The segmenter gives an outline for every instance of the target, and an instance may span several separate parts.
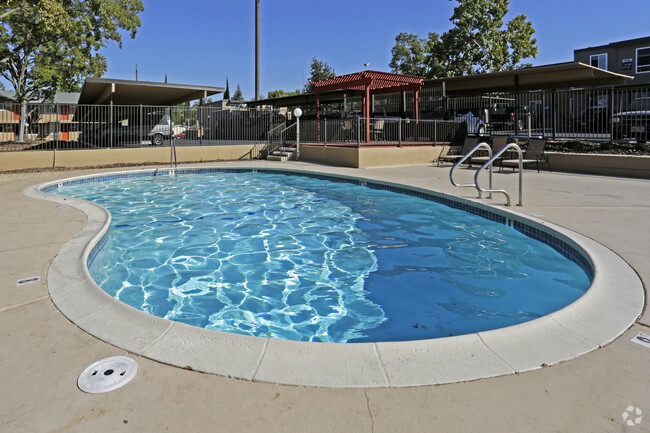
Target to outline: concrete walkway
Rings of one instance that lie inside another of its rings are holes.
[[[637,323],[614,342],[605,347],[565,363],[527,373],[448,385],[393,389],[334,389],[299,387],[241,381],[175,368],[137,357],[139,373],[128,385],[110,393],[92,395],[81,392],[76,385],[77,376],[89,365],[104,357],[129,354],[94,338],[74,326],[52,305],[44,282],[49,263],[66,242],[83,227],[86,215],[72,208],[57,208],[57,204],[25,198],[21,191],[33,184],[94,172],[87,171],[0,175],[0,330],[0,432],[113,432],[205,431],[278,432],[424,432],[435,431],[506,432],[650,432],[650,349],[629,341],[639,332],[650,334],[650,315],[646,309]],[[586,235],[615,251],[636,270],[647,289],[650,277],[650,181],[527,171],[524,180],[524,207],[516,209]],[[455,189],[449,184],[447,168],[424,165],[359,170],[294,163],[253,162],[220,165],[299,167],[402,183],[474,198],[472,191]],[[638,425],[626,427],[622,414],[629,405],[642,409],[644,417]],[[506,173],[495,176],[495,185],[516,193],[516,175]],[[17,287],[18,279],[40,276],[40,282]],[[472,172],[460,169],[459,182],[470,181]],[[499,207],[505,201],[498,195],[492,201]]]

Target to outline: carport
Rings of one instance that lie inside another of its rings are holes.
[[[316,118],[320,119],[320,96],[321,92],[336,90],[353,90],[362,92],[363,97],[362,102],[362,115],[365,125],[365,141],[370,143],[370,99],[371,95],[386,93],[393,93],[412,90],[414,95],[414,102],[415,120],[418,121],[418,103],[419,91],[423,84],[424,79],[421,77],[367,70],[351,74],[339,76],[315,82],[312,83],[316,98]]]
[[[90,77],[85,80],[79,99],[78,104],[99,105],[144,105],[171,106],[194,100],[200,100],[219,93],[223,93],[225,89],[220,87],[141,81],[100,78],[94,78]]]

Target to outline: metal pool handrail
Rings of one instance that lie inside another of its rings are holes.
[[[522,184],[523,162],[523,153],[520,147],[514,143],[510,143],[492,157],[482,166],[476,171],[474,178],[474,185],[479,191],[479,198],[481,192],[496,193],[500,193],[505,195],[507,200],[506,206],[510,206],[510,196],[505,190],[499,189],[492,189],[491,175],[493,162],[505,152],[511,148],[515,148],[518,153],[519,165],[519,201],[517,206],[523,206],[522,195]],[[478,182],[479,173],[487,167],[489,167],[490,173],[490,182],[489,189],[482,189]]]
[[[479,194],[478,198],[482,198],[482,190],[475,184],[458,184],[454,181],[453,177],[453,173],[456,168],[474,154],[478,150],[481,148],[486,149],[488,152],[490,159],[492,158],[492,150],[490,146],[485,142],[481,142],[463,156],[458,162],[454,164],[450,170],[449,175],[450,180],[453,186],[460,187],[476,187]],[[492,170],[490,166],[489,175],[489,184],[491,190],[492,184]]]
[[[296,127],[296,133],[297,137],[296,142],[296,149],[297,157],[299,157],[299,131],[298,120],[297,122],[287,127],[285,124],[281,124],[273,128],[267,132],[267,154],[270,154],[276,150],[284,148],[284,137],[291,128]],[[279,135],[279,143],[274,145],[273,138],[275,134]]]

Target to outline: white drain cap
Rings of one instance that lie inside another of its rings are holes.
[[[135,360],[125,356],[114,356],[98,361],[86,368],[79,377],[77,383],[79,388],[83,391],[89,393],[104,393],[112,391],[121,387],[130,381],[135,375],[137,371],[137,364]]]

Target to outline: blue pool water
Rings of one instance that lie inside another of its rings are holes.
[[[546,244],[532,239],[511,227],[425,199],[344,182],[334,182],[309,177],[259,172],[209,173],[108,180],[60,188],[57,193],[96,202],[111,211],[112,221],[107,240],[88,265],[92,276],[104,291],[130,305],[157,316],[206,328],[251,335],[306,341],[342,342],[397,341],[453,336],[504,327],[531,320],[562,308],[584,294],[591,282],[584,269]]]

